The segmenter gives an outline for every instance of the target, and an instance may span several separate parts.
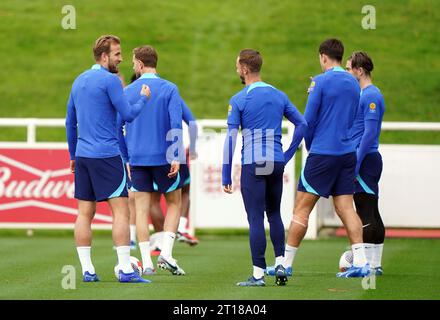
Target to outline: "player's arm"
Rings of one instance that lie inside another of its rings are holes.
[[[307,150],[310,150],[318,117],[320,107],[321,103],[322,87],[322,80],[318,78],[313,78],[308,91],[308,97],[304,117],[307,123],[308,127],[305,133],[304,137],[306,145]]]
[[[66,133],[70,158],[70,169],[72,173],[74,172],[75,162],[75,155],[77,143],[77,121],[76,112],[72,95],[70,92],[69,99],[67,105],[67,112],[65,125],[66,127]]]
[[[228,122],[228,129],[226,137],[224,144],[223,153],[222,178],[222,183],[224,192],[228,193],[232,193],[232,180],[231,176],[232,172],[232,164],[236,143],[238,133],[238,129],[240,124],[240,113],[239,109],[237,105],[231,101],[229,107],[227,124]]]
[[[359,146],[357,150],[357,163],[355,171],[355,177],[359,174],[360,167],[366,155],[371,148],[374,143],[379,130],[378,122],[380,121],[380,114],[379,110],[377,110],[380,105],[378,99],[371,98],[366,100],[367,102],[366,108],[364,115],[364,130]]]
[[[182,114],[183,120],[188,126],[188,131],[190,140],[190,144],[189,149],[190,158],[193,159],[197,157],[196,148],[196,143],[198,135],[198,128],[196,120],[190,109],[182,99]]]
[[[117,119],[117,130],[119,145],[121,156],[125,164],[130,162],[129,161],[129,157],[128,150],[125,139],[123,128],[125,124],[125,120],[124,122],[118,112]]]
[[[107,92],[112,104],[120,115],[124,121],[130,122],[136,118],[140,113],[143,107],[147,104],[148,98],[151,94],[149,87],[147,85],[143,85],[140,93],[141,97],[134,105],[129,104],[127,97],[124,93],[122,85],[119,79],[115,76],[111,76],[106,79],[108,79],[107,88]]]
[[[171,178],[177,175],[180,167],[180,163],[185,162],[185,155],[183,143],[182,126],[182,99],[176,87],[173,87],[171,90],[169,104],[168,112],[169,112],[170,125],[172,132],[173,142],[177,148],[172,148],[178,152],[173,152],[170,172],[167,176]]]
[[[285,164],[287,164],[294,155],[306,132],[308,127],[305,119],[301,113],[297,109],[289,100],[286,95],[286,103],[284,111],[284,116],[291,122],[295,125],[295,128],[293,136],[292,141],[288,149],[284,154]]]

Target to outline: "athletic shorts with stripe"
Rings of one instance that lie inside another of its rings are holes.
[[[120,197],[127,197],[128,195],[126,184],[127,177],[123,162],[120,156],[114,156],[116,157],[104,158],[94,158],[76,157],[75,162],[75,198],[80,200],[91,201],[104,201],[111,198]]]

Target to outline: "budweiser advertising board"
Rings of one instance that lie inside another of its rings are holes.
[[[77,203],[74,197],[74,176],[69,169],[69,157],[67,149],[28,149],[0,148],[0,227],[31,227],[72,228],[77,215]],[[112,219],[108,204],[104,203],[98,203],[93,225],[98,228],[110,228]]]

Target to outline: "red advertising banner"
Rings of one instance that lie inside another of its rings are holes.
[[[40,226],[45,227],[72,227],[77,215],[77,203],[74,197],[74,175],[70,172],[68,151],[64,149],[26,149],[0,148],[0,227]],[[106,228],[110,226],[112,221],[111,212],[106,202],[98,203],[94,221],[94,226]]]

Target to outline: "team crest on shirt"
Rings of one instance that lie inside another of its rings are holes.
[[[376,111],[376,104],[374,103],[370,103],[369,106],[369,110],[371,113],[375,113]]]
[[[307,93],[311,93],[313,90],[316,84],[314,80],[312,78],[312,80],[308,88]]]

